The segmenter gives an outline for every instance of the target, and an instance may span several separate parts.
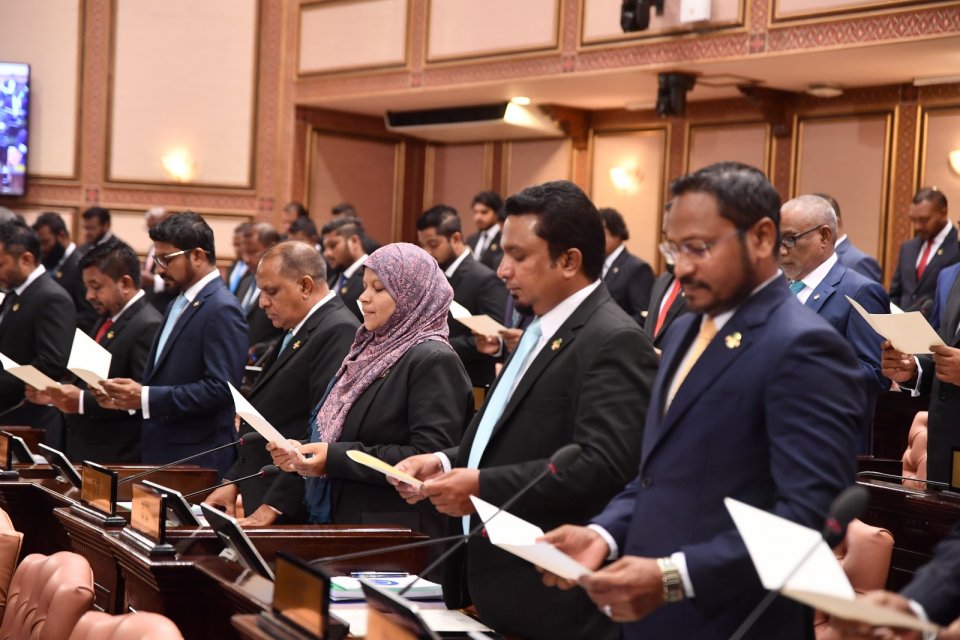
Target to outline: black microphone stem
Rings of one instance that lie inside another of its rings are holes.
[[[240,444],[242,440],[228,443],[209,450],[180,459],[145,471],[131,476],[128,476],[118,481],[118,484],[125,484],[160,471],[192,460],[228,447]]]
[[[456,535],[438,538],[432,538],[415,542],[402,544],[370,550],[361,551],[335,556],[311,560],[309,564],[313,565],[322,564],[328,564],[360,558],[379,555],[396,551],[400,551],[458,540],[466,537],[466,534]]]

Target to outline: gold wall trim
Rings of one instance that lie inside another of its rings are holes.
[[[748,21],[749,13],[748,0],[739,0],[738,15],[736,19],[724,22],[718,21],[711,21],[708,26],[679,26],[653,31],[646,31],[623,33],[599,37],[587,40],[585,33],[586,0],[579,0],[579,10],[578,14],[579,22],[577,33],[577,51],[629,45],[646,44],[675,40],[682,36],[699,37],[723,33],[748,32]]]

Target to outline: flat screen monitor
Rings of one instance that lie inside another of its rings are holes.
[[[190,505],[180,492],[153,482],[144,480],[141,483],[166,495],[166,506],[167,512],[166,517],[178,525],[183,526],[201,526],[201,522],[193,512]]]
[[[28,135],[30,79],[30,69],[28,64],[9,62],[0,62],[0,195],[23,196],[26,189],[26,173],[28,150]]]
[[[60,451],[46,445],[41,442],[38,446],[49,464],[72,485],[77,488],[81,487],[82,480],[80,474],[64,454]]]
[[[367,603],[370,618],[367,627],[379,626],[389,630],[389,637],[396,638],[400,640],[440,640],[440,635],[431,629],[421,616],[417,605],[391,592],[365,580],[360,580]]]
[[[235,554],[237,560],[248,569],[270,581],[274,581],[274,573],[252,542],[234,518],[213,508],[206,504],[200,504],[204,516],[210,526],[220,539],[224,546]]]
[[[35,463],[33,456],[22,437],[14,435],[5,431],[0,431],[0,434],[8,438],[13,462],[18,464],[31,465]]]

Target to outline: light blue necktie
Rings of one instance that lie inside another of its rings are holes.
[[[155,365],[158,360],[172,331],[184,309],[187,305],[188,301],[184,294],[180,293],[173,303],[163,328],[157,345],[157,349],[155,355]]]
[[[230,292],[235,294],[242,278],[246,273],[248,269],[245,263],[239,262],[232,272],[229,285]]]
[[[479,425],[468,457],[467,468],[477,469],[493,430],[502,415],[525,364],[543,334],[540,325],[540,318],[536,318],[525,331],[506,369],[501,373],[495,388],[488,401]],[[470,516],[463,516],[463,529],[466,534],[470,528]]]
[[[790,290],[794,295],[798,295],[806,286],[803,281],[798,280],[793,282],[789,286]]]
[[[288,331],[284,337],[281,344],[280,348],[278,352],[278,356],[283,353],[286,348],[294,336],[292,331]]]

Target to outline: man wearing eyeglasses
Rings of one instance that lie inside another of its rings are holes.
[[[870,454],[873,417],[876,395],[890,388],[890,381],[882,375],[880,353],[883,340],[864,320],[848,301],[847,297],[856,301],[870,313],[889,313],[889,298],[882,286],[839,262],[835,249],[837,218],[830,203],[819,196],[805,195],[786,202],[781,209],[781,228],[780,265],[798,300],[830,323],[852,346],[858,358],[861,382],[867,394],[867,409],[861,422],[859,453]]]
[[[97,401],[107,408],[142,410],[144,419],[141,436],[142,462],[149,465],[164,464],[235,441],[234,406],[228,383],[239,386],[247,350],[247,325],[239,304],[220,277],[217,268],[212,230],[198,213],[185,212],[171,216],[150,231],[150,237],[155,243],[157,272],[178,295],[167,309],[161,328],[148,357],[141,384],[129,378],[115,378],[104,382],[105,396],[97,396]],[[232,446],[199,457],[193,464],[217,469],[221,477],[235,460],[236,452]]]
[[[599,608],[622,626],[624,639],[728,638],[766,595],[742,540],[724,506],[723,498],[731,497],[819,531],[832,499],[854,480],[855,435],[865,404],[852,348],[825,321],[802,309],[778,269],[780,196],[759,170],[727,161],[680,178],[670,186],[674,200],[667,223],[664,250],[674,261],[689,312],[676,320],[667,335],[644,430],[639,474],[587,527],[562,526],[544,537],[594,571],[578,581]],[[812,636],[812,612],[796,603],[778,597],[744,637],[759,640],[798,640]],[[571,589],[574,584],[546,574],[544,581]]]

